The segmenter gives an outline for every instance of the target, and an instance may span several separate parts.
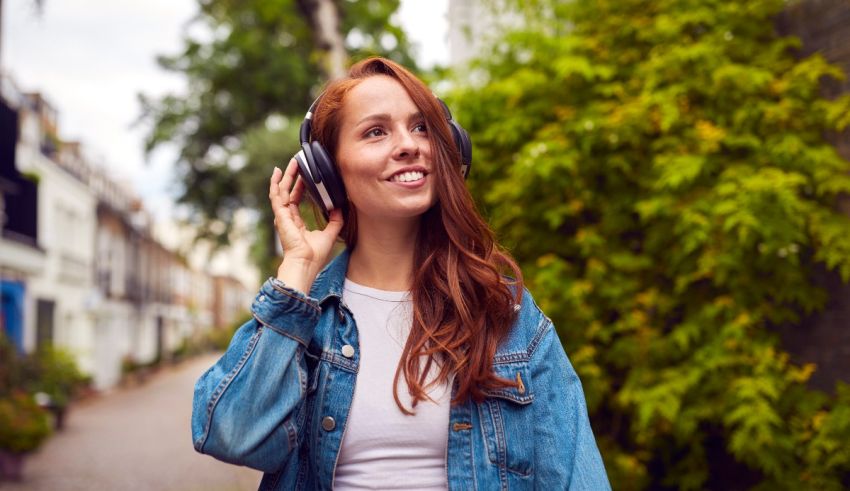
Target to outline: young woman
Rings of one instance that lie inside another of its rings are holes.
[[[346,79],[331,82],[307,116],[299,160],[327,158],[344,185],[343,199],[322,203],[329,219],[323,230],[307,230],[297,208],[305,190],[304,178],[318,180],[293,159],[283,173],[276,167],[270,181],[270,199],[285,256],[275,276],[264,283],[252,306],[253,319],[240,328],[224,356],[198,380],[195,390],[192,425],[195,449],[223,460],[265,471],[260,489],[579,489],[600,490],[610,488],[588,420],[582,388],[550,322],[522,287],[521,274],[513,260],[497,246],[464,185],[461,144],[450,115],[424,84],[404,68],[386,59],[372,58],[354,65]],[[347,248],[325,267],[338,236]]]

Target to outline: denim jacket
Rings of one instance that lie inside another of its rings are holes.
[[[264,472],[260,490],[331,489],[357,377],[359,359],[358,332],[351,313],[341,300],[349,253],[343,251],[316,279],[308,297],[271,278],[265,282],[252,305],[253,318],[239,329],[221,359],[200,377],[195,386],[192,422],[194,449],[233,464],[245,465]],[[497,350],[492,366],[497,375],[517,382],[517,386],[491,391],[482,403],[471,401],[451,406],[446,461],[448,490],[542,489],[603,490],[611,489],[589,422],[580,382],[561,345],[550,320],[540,311],[526,290],[512,332]]]

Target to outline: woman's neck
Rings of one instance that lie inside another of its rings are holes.
[[[418,220],[400,222],[390,221],[377,222],[358,219],[357,243],[351,254],[346,276],[353,282],[376,289],[391,291],[406,291],[411,288],[413,275],[413,260],[419,224]]]

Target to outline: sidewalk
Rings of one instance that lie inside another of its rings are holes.
[[[26,459],[23,482],[17,483],[1,483],[4,490],[59,490],[172,490],[176,491],[207,490],[257,490],[261,472],[220,462],[195,452],[192,446],[190,428],[191,406],[194,381],[216,360],[217,355],[208,355],[160,371],[140,387],[121,389],[71,406],[64,431],[56,433],[38,452]]]

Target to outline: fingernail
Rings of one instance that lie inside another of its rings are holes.
[[[274,172],[279,172],[282,170],[278,167],[276,166],[275,165],[273,173]]]

